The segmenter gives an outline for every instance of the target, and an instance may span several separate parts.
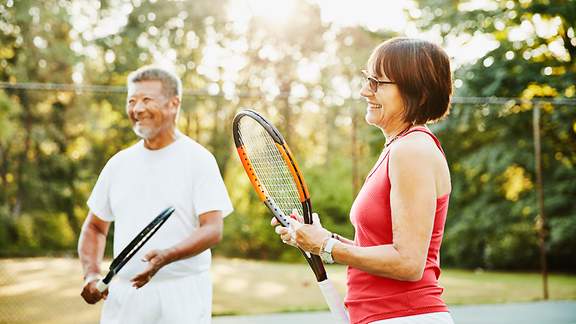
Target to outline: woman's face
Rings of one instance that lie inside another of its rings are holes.
[[[378,78],[373,70],[367,72],[374,80],[365,82],[360,91],[360,95],[365,98],[368,104],[365,119],[367,123],[375,126],[385,131],[392,131],[403,123],[403,117],[404,105],[398,88],[396,84],[384,83],[377,83],[373,81],[376,80],[388,82],[391,81],[383,72],[382,77]]]

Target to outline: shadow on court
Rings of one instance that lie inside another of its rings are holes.
[[[527,324],[576,324],[576,301],[556,301],[552,302],[542,302],[507,304],[456,306],[449,307],[456,324],[514,324],[518,323]],[[303,323],[326,324],[333,323],[331,316],[328,312],[312,312],[310,313],[273,314],[268,315],[246,316],[226,316],[213,318],[212,324],[266,324],[270,323],[281,324]]]

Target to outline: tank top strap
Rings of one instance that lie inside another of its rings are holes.
[[[388,159],[390,154],[391,146],[395,144],[393,142],[390,146],[386,147],[380,155],[376,163],[370,171],[366,179],[370,178],[379,168],[383,163],[388,171]],[[398,139],[402,138],[411,133],[419,131],[419,132],[423,132],[429,135],[433,139],[437,146],[440,151],[445,158],[445,154],[443,150],[440,142],[437,138],[427,127],[423,126],[417,126],[410,129],[405,133],[401,135]]]

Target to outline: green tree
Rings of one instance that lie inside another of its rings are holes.
[[[535,104],[512,102],[501,104],[455,104],[449,118],[437,127],[451,163],[454,187],[450,213],[447,225],[444,258],[449,264],[472,267],[533,268],[538,265],[537,230],[538,211],[536,202],[532,129],[532,112]],[[517,1],[487,2],[484,8],[473,8],[464,1],[454,1],[449,4],[439,1],[427,1],[420,4],[418,25],[423,30],[438,29],[445,40],[470,39],[475,36],[484,35],[496,42],[496,47],[474,62],[459,68],[455,74],[456,83],[462,86],[455,91],[458,96],[515,97],[527,99],[573,97],[576,66],[574,59],[576,39],[574,35],[576,4],[572,1]],[[566,247],[574,244],[576,209],[572,198],[576,193],[576,187],[572,180],[576,159],[576,112],[572,106],[546,104],[542,106],[542,141],[545,196],[545,211],[549,219],[550,232],[548,249],[551,263],[555,268],[574,269],[576,257]]]
[[[3,207],[0,216],[9,227],[6,242],[17,242],[11,248],[41,247],[45,242],[42,235],[44,228],[30,219],[42,218],[54,225],[49,231],[54,235],[67,238],[56,246],[70,245],[73,235],[66,234],[78,229],[77,219],[74,212],[75,199],[77,191],[74,181],[75,175],[75,161],[67,157],[68,144],[74,141],[76,135],[67,128],[67,123],[74,123],[79,115],[72,110],[70,103],[74,101],[74,96],[69,93],[33,91],[22,89],[6,89],[3,98],[4,107],[1,122],[8,127],[1,135],[2,166],[1,170]],[[17,1],[0,5],[3,32],[0,36],[0,79],[11,83],[38,82],[71,83],[72,65],[79,59],[70,49],[69,32],[71,28],[67,8],[57,1],[47,1],[41,6],[29,1]],[[53,222],[50,216],[59,213],[58,220]],[[29,233],[30,244],[23,233]]]

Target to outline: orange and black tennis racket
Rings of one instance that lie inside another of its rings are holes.
[[[302,174],[288,146],[280,133],[274,126],[258,113],[252,110],[243,110],[236,115],[233,122],[233,134],[236,148],[244,168],[259,198],[273,214],[283,227],[289,227],[290,215],[295,209],[303,218],[305,224],[312,224],[312,210],[309,192],[307,188]],[[333,315],[338,321],[348,322],[347,314],[341,299],[327,275],[322,262],[319,256],[307,253],[301,250],[316,277],[318,284]]]

